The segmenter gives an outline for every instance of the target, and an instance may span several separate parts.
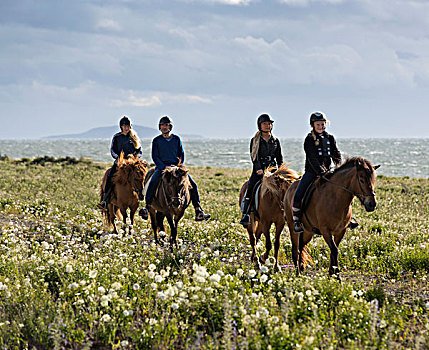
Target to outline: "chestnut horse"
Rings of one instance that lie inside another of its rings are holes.
[[[177,226],[190,202],[190,192],[191,186],[188,175],[188,171],[184,165],[180,165],[166,167],[163,171],[159,185],[155,193],[149,212],[151,220],[151,224],[156,244],[159,244],[158,235],[159,231],[165,231],[163,222],[166,217],[169,224],[171,233],[170,242],[170,250],[173,251],[173,243],[178,249],[177,240]],[[145,181],[145,185],[150,179],[154,169],[151,169]]]
[[[114,186],[112,192],[111,199],[106,210],[103,211],[103,214],[105,222],[109,227],[113,226],[113,232],[118,233],[114,218],[122,219],[125,227],[127,224],[127,209],[130,208],[130,229],[134,224],[134,217],[139,205],[139,200],[143,200],[143,184],[147,170],[147,162],[131,155],[127,158],[124,158],[123,151],[118,160],[118,167],[116,172],[113,176],[112,181]],[[109,168],[105,173],[103,177],[100,193],[101,200],[103,197],[105,185]]]
[[[275,224],[274,256],[275,260],[275,269],[280,271],[278,263],[278,256],[280,245],[280,236],[285,224],[283,205],[283,198],[289,186],[299,178],[298,174],[292,170],[284,163],[275,172],[271,173],[271,169],[267,169],[264,174],[258,196],[258,207],[255,213],[250,213],[251,223],[247,228],[251,246],[252,248],[251,261],[255,263],[256,267],[260,267],[259,263],[264,263],[268,257],[272,246],[270,234],[270,230],[273,223]],[[265,236],[265,244],[266,250],[264,254],[260,256],[259,261],[257,257],[256,246],[263,232]],[[242,200],[247,188],[248,182],[245,182],[240,190],[239,203],[241,204]]]
[[[332,172],[316,180],[313,194],[303,214],[302,220],[304,228],[304,232],[300,234],[294,234],[294,224],[292,216],[292,200],[299,182],[295,183],[288,189],[284,199],[285,212],[292,243],[292,257],[298,275],[304,268],[309,258],[303,251],[312,238],[314,233],[320,233],[330,248],[330,256],[329,275],[339,274],[338,259],[338,247],[352,218],[352,198],[357,197],[367,212],[375,211],[376,203],[374,190],[376,179],[375,171],[379,166],[373,166],[369,160],[361,157],[353,157],[346,160]]]

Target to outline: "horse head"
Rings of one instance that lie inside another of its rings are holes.
[[[144,181],[147,171],[147,162],[144,161],[136,157],[131,163],[132,165],[129,177],[129,180],[133,187],[134,192],[138,193],[139,200],[143,200],[144,196],[143,195]]]
[[[127,158],[123,157],[122,151],[120,158],[118,162],[118,165],[121,170],[121,173],[118,178],[118,182],[123,183],[129,183],[133,190],[138,196],[139,200],[143,200],[144,196],[143,195],[144,179],[147,172],[147,162],[144,161],[135,156],[131,155]]]
[[[366,211],[371,212],[375,210],[377,203],[375,198],[375,194],[374,190],[376,179],[375,170],[379,168],[381,165],[373,166],[370,161],[364,158],[357,157],[359,158],[354,158],[355,167],[356,171],[355,181],[357,185],[355,183],[355,191],[357,196],[364,207]]]
[[[166,197],[167,205],[175,208],[179,208],[180,206],[184,205],[186,201],[185,198],[186,191],[189,191],[190,187],[190,184],[188,176],[188,170],[182,165],[166,167],[163,172],[163,184]]]

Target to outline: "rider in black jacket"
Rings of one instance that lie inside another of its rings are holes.
[[[126,116],[121,118],[119,124],[122,131],[115,134],[112,139],[110,151],[112,156],[115,160],[107,176],[106,183],[104,191],[103,200],[97,206],[98,208],[103,209],[107,209],[107,205],[109,201],[113,186],[112,185],[112,179],[117,169],[117,161],[122,151],[125,158],[131,155],[137,156],[142,153],[141,148],[141,143],[139,138],[136,132],[132,128],[130,119]]]
[[[305,167],[305,171],[299,183],[293,199],[293,210],[294,230],[296,234],[304,231],[301,221],[301,201],[307,189],[316,178],[326,173],[330,168],[332,159],[335,165],[341,164],[341,154],[337,147],[334,136],[329,134],[325,130],[327,120],[323,112],[313,112],[310,117],[310,123],[312,130],[307,136],[304,142],[304,148],[306,156]]]
[[[267,114],[263,114],[258,117],[257,121],[258,131],[252,139],[250,145],[250,152],[253,165],[252,173],[248,183],[248,187],[244,203],[243,213],[240,224],[246,227],[250,224],[250,218],[249,211],[254,196],[252,196],[255,184],[262,179],[265,170],[270,166],[279,167],[283,162],[283,158],[279,139],[278,139],[271,134],[274,120]]]

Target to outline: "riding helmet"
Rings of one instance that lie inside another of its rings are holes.
[[[274,122],[268,114],[262,114],[258,117],[257,122],[258,130],[261,130],[261,125],[263,122],[267,122],[274,123]]]
[[[131,125],[131,121],[127,116],[123,116],[120,120],[120,124],[119,122],[120,127],[124,125],[132,126]]]
[[[173,123],[172,119],[168,116],[163,116],[159,121],[159,130],[162,123],[163,124],[168,124],[170,127],[170,131],[171,131],[173,127]]]
[[[315,111],[317,112],[313,112],[310,116],[310,125],[313,125],[314,122],[319,121],[327,121],[326,117],[324,113],[319,111]]]

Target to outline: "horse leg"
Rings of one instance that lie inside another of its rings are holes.
[[[287,220],[289,230],[292,247],[291,249],[292,251],[292,258],[296,271],[296,276],[298,277],[300,273],[299,264],[298,265],[299,249],[299,239],[298,235],[294,233],[292,220]]]
[[[177,250],[177,227],[171,215],[167,215],[166,217],[168,222],[170,226],[171,231],[170,242],[170,250],[172,254],[173,252],[173,243],[176,247]]]
[[[272,249],[272,246],[270,234],[270,229],[271,225],[269,223],[265,222],[264,222],[260,224],[261,229],[259,235],[260,237],[261,233],[264,233],[265,239],[265,245],[266,249],[265,253],[260,256],[260,259],[259,259],[262,264],[265,264],[267,258],[268,258],[270,250]]]
[[[339,272],[338,263],[338,248],[332,237],[331,233],[329,231],[325,234],[323,234],[323,237],[328,245],[330,249],[330,258],[329,275],[333,275],[338,273]]]
[[[305,232],[303,232],[299,234],[299,259],[298,264],[299,262],[299,268],[301,272],[304,271],[303,253],[304,249],[306,245],[304,242],[304,236]]]
[[[154,234],[155,244],[159,245],[160,243],[158,239],[158,234],[157,236],[158,231],[157,214],[158,213],[154,212],[152,210],[149,212],[150,218],[151,226]]]
[[[280,272],[281,272],[281,269],[278,262],[278,257],[280,246],[280,240],[281,234],[285,225],[285,223],[283,222],[281,223],[276,223],[275,227],[276,227],[275,237],[274,248],[274,255],[275,261],[274,270]]]
[[[116,207],[112,204],[108,204],[109,220],[110,225],[113,226],[113,233],[117,234],[118,233],[115,221],[116,216],[115,211],[116,211]]]
[[[136,213],[138,207],[139,206],[135,207],[134,206],[130,208],[130,232],[133,227],[134,225],[135,212]]]
[[[256,264],[259,269],[259,265],[257,257],[256,246],[256,241],[254,233],[254,231],[255,228],[252,221],[251,225],[248,225],[247,230],[249,237],[251,247],[252,251],[251,255],[250,260]]]
[[[165,215],[160,212],[157,212],[156,216],[157,224],[159,231],[161,231],[165,232],[164,221]]]

